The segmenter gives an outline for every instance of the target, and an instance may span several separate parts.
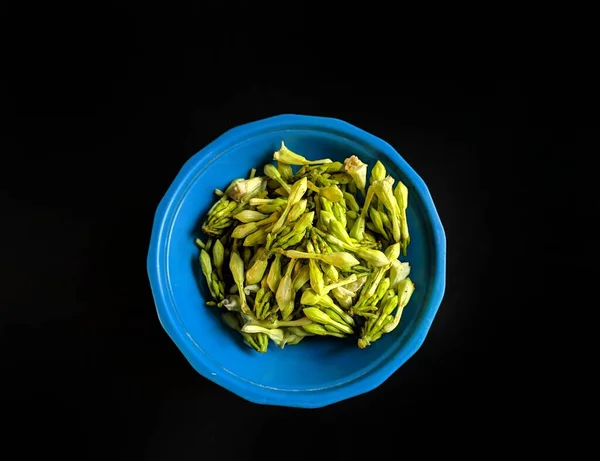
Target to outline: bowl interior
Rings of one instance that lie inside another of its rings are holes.
[[[204,355],[211,365],[210,375],[229,373],[248,383],[272,389],[289,390],[313,390],[333,387],[353,380],[379,366],[407,342],[415,321],[422,311],[430,282],[430,265],[433,249],[431,224],[427,221],[421,197],[415,193],[410,179],[396,166],[397,159],[373,150],[369,146],[336,134],[306,129],[302,130],[275,130],[249,138],[227,149],[201,159],[202,165],[189,184],[182,185],[178,201],[174,203],[174,219],[168,225],[166,255],[165,259],[167,279],[165,287],[174,307],[172,316],[193,346],[194,353]],[[205,306],[205,300],[209,300],[198,260],[198,250],[194,243],[204,215],[215,201],[214,188],[224,189],[234,178],[246,177],[252,167],[260,167],[271,160],[273,152],[278,149],[282,140],[292,150],[311,159],[326,157],[341,161],[354,153],[371,167],[379,158],[394,178],[402,180],[409,189],[408,217],[411,234],[411,241],[406,259],[411,265],[411,278],[416,286],[416,290],[404,312],[399,327],[364,350],[358,349],[355,339],[344,340],[313,337],[307,338],[299,344],[280,349],[270,342],[268,354],[259,354],[244,345],[239,334],[229,329],[221,322],[219,308]]]

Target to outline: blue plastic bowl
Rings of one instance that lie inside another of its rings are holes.
[[[310,408],[322,407],[372,390],[381,384],[415,353],[424,341],[443,297],[445,286],[446,244],[444,231],[428,189],[421,178],[389,144],[359,128],[337,119],[294,115],[281,115],[240,126],[225,133],[188,160],[178,174],[157,208],[153,226],[147,264],[149,278],[159,318],[163,327],[193,367],[203,376],[249,401],[264,404]],[[402,180],[409,189],[408,221],[411,233],[411,241],[406,259],[411,263],[411,274],[416,290],[404,311],[400,326],[364,350],[357,348],[356,341],[311,337],[296,345],[279,349],[271,343],[266,354],[258,353],[243,344],[239,335],[221,322],[219,308],[205,306],[206,298],[194,238],[204,215],[215,200],[213,189],[224,189],[230,181],[238,177],[246,177],[250,169],[271,161],[273,152],[279,148],[283,139],[290,149],[311,159],[326,157],[341,161],[354,153],[371,166],[380,159],[394,178]]]

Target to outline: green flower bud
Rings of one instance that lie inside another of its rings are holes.
[[[383,331],[386,333],[393,331],[397,326],[399,324],[404,307],[407,305],[415,289],[415,285],[410,278],[406,278],[399,282],[397,287],[398,291],[398,306],[393,322],[388,324],[383,327]]]
[[[257,250],[255,260],[246,273],[246,284],[250,285],[259,283],[262,279],[268,265],[268,253],[263,246]]]
[[[278,232],[283,226],[287,218],[287,216],[292,206],[301,200],[307,189],[307,181],[305,177],[295,182],[291,189],[286,206],[283,212],[276,223],[272,230],[273,233],[277,234]]]
[[[298,292],[310,279],[310,270],[309,265],[305,264],[301,266],[301,268],[296,275],[293,280],[293,288],[294,292]],[[299,263],[297,266],[300,266]]]
[[[205,276],[207,281],[210,281],[212,278],[212,266],[210,257],[208,253],[203,249],[200,252],[200,259],[201,267],[202,271]]]
[[[348,309],[352,308],[353,300],[352,293],[343,287],[339,287],[332,290],[332,295],[343,308]]]
[[[244,263],[244,267],[245,269],[249,267],[249,264],[252,257],[252,252],[251,248],[246,247],[242,249],[242,258]]]
[[[388,315],[390,315],[393,311],[398,305],[398,301],[399,299],[397,295],[394,295],[392,290],[389,291],[392,291],[392,295],[382,306],[380,315],[373,327],[371,334],[374,334],[381,330],[384,324],[384,322]]]
[[[225,249],[223,245],[218,238],[214,243],[212,248],[213,260],[215,266],[218,272],[221,279],[223,278],[222,273],[222,269],[224,262]]]
[[[243,244],[244,247],[253,247],[259,245],[265,244],[267,236],[269,233],[269,228],[260,228],[245,238]]]
[[[400,181],[398,181],[395,189],[394,190],[394,195],[401,210],[406,210],[408,205],[408,190],[406,186]]]
[[[289,196],[289,192],[287,189],[280,186],[274,189],[274,193],[283,197],[285,197]]]
[[[329,224],[332,220],[334,221],[336,220],[334,214],[325,210],[321,210],[319,214],[319,222],[320,226],[319,228],[323,231],[328,231],[329,225]]]
[[[241,310],[245,313],[249,312],[247,305],[244,289],[244,281],[245,277],[244,268],[244,263],[242,259],[237,252],[232,252],[230,259],[229,266],[231,272],[235,283],[238,289],[238,293],[240,298],[241,304]]]
[[[309,259],[309,266],[310,284],[313,290],[318,294],[322,294],[324,289],[325,284],[324,279],[317,260],[313,259]],[[314,254],[314,249],[313,244],[309,241],[306,245],[307,251]]]
[[[397,259],[392,261],[390,272],[390,278],[392,287],[397,289],[398,283],[408,277],[410,273],[410,264],[407,262],[401,262]]]
[[[270,289],[273,293],[276,293],[281,279],[281,254],[276,254],[270,268],[267,278],[267,282]]]
[[[337,328],[341,331],[348,334],[353,334],[353,330],[349,326],[331,319],[328,315],[319,309],[314,307],[308,307],[303,309],[304,314],[311,320],[314,322],[326,325],[330,325]]]
[[[222,197],[211,207],[207,213],[207,217],[209,218],[215,214],[226,208],[230,203],[230,201],[226,197]]]
[[[280,347],[282,348],[286,345],[295,345],[302,341],[304,337],[305,336],[298,336],[288,331],[286,331],[284,335],[284,340]]]
[[[306,336],[310,336],[311,334],[307,332],[304,328],[304,326],[300,327],[289,327],[288,329],[289,331],[297,336],[303,337]]]
[[[359,215],[352,226],[349,234],[351,238],[361,241],[364,239],[365,225],[365,220],[363,216]]]
[[[244,343],[248,346],[254,349],[258,352],[264,352],[264,347],[258,343],[258,339],[254,336],[247,333],[241,332],[242,335],[244,339]]]
[[[299,233],[303,232],[311,226],[313,222],[315,213],[312,211],[302,215],[298,221],[297,220],[292,230],[293,233]]]
[[[382,235],[386,240],[390,240],[386,232],[381,215],[382,213],[378,212],[373,206],[369,210],[369,214],[374,227],[376,231]]]
[[[257,207],[261,205],[271,205],[284,206],[287,202],[287,198],[274,198],[270,199],[266,198],[252,198],[249,202],[250,206],[254,206]]]
[[[272,164],[266,164],[264,167],[264,171],[265,175],[272,179],[277,181],[278,182],[282,179],[280,173],[276,167]]]
[[[399,180],[398,183],[394,191],[394,195],[399,206],[400,210],[400,214],[402,246],[403,255],[406,256],[406,251],[407,247],[410,242],[410,238],[408,224],[406,214],[408,203],[408,190],[406,186]]]
[[[328,335],[342,338],[342,337],[346,337],[346,335],[338,329],[332,326],[328,325],[324,325],[325,329],[329,332]]]
[[[344,160],[344,165],[346,173],[351,176],[356,186],[361,192],[364,197],[365,193],[366,184],[367,168],[367,164],[363,163],[355,154]]]
[[[344,286],[345,289],[349,290],[352,294],[352,296],[356,295],[366,283],[368,276],[366,275],[362,275],[358,276],[357,274],[357,280]]]
[[[391,281],[390,281],[389,277],[385,277],[379,284],[375,293],[369,300],[369,304],[377,305],[379,302],[385,295],[388,291],[391,285]]]
[[[391,213],[392,231],[393,237],[396,242],[400,241],[401,237],[401,211],[395,197],[394,196],[391,184],[395,181],[389,176],[384,179],[384,180],[376,182],[371,186],[379,199]]]
[[[337,322],[344,324],[346,323],[342,317],[334,310],[329,308],[325,308],[324,311],[331,319]]]
[[[356,242],[353,241],[348,234],[343,224],[336,220],[330,220],[329,223],[329,231],[334,237],[342,242],[347,246],[353,246]]]
[[[292,182],[293,178],[293,171],[291,166],[287,164],[281,162],[277,162],[277,168],[280,174],[284,181],[288,182]]]
[[[220,306],[225,307],[228,311],[237,312],[241,312],[241,301],[239,296],[234,294],[230,294],[220,302]]]
[[[212,270],[212,266],[209,254],[203,249],[201,249],[199,260],[200,260],[201,269],[205,277],[210,293],[213,298],[219,298],[219,292],[215,288],[213,283]]]
[[[302,318],[294,320],[289,320],[285,321],[275,320],[271,322],[258,322],[254,320],[248,322],[249,324],[262,326],[266,328],[271,328],[294,327],[300,327],[312,323],[312,321],[306,317],[302,317]]]
[[[292,271],[297,260],[293,259],[288,264],[286,271],[279,284],[276,294],[277,303],[283,319],[288,318],[292,313],[294,306],[294,297],[292,275]]]
[[[334,203],[333,206],[333,213],[335,217],[336,220],[341,223],[344,228],[347,226],[347,213],[345,205],[342,200],[341,202]]]
[[[288,215],[288,219],[287,222],[290,223],[296,221],[305,212],[307,207],[307,203],[308,203],[306,199],[303,199],[293,205]]]
[[[270,204],[265,204],[257,205],[256,207],[257,211],[258,211],[264,214],[270,214],[274,212],[281,212],[285,206],[286,201],[282,204],[278,202],[274,202]],[[279,199],[274,199],[277,200]]]
[[[378,160],[372,169],[371,174],[370,180],[370,184],[373,184],[375,182],[383,180],[386,176],[386,169],[384,165]]]
[[[391,263],[387,258],[384,253],[378,250],[372,249],[354,248],[354,253],[369,264],[374,267],[382,267]]]
[[[268,217],[268,215],[261,213],[257,211],[249,210],[245,210],[240,212],[233,216],[234,218],[243,223],[247,223],[259,221],[264,219]]]
[[[333,253],[320,254],[320,260],[326,263],[334,266],[341,269],[348,269],[354,266],[359,264],[359,261],[353,256],[349,253],[345,252],[333,252]]]
[[[303,325],[302,328],[307,332],[313,335],[323,336],[327,336],[328,332],[323,325],[322,325],[314,323],[307,325]]]
[[[287,196],[291,191],[291,186],[286,183],[281,176],[280,172],[278,170],[274,165],[270,164],[265,164],[264,171],[265,175],[274,180],[285,190]]]
[[[334,185],[326,187],[320,189],[319,194],[331,202],[337,202],[343,199],[343,193],[337,186]]]
[[[388,233],[392,233],[393,236],[393,225],[390,219],[391,215],[393,219],[393,215],[388,211],[387,212],[382,209],[380,209],[379,211],[378,209],[383,224]]]
[[[343,195],[347,208],[347,209],[357,213],[361,210],[354,196],[348,192],[344,192]]]
[[[322,254],[307,253],[295,250],[287,250],[283,252],[287,257],[300,259],[303,258],[312,258],[320,260],[326,263],[342,269],[348,269],[361,263],[356,258],[349,253],[345,252],[337,252]]]
[[[345,173],[336,173],[331,176],[331,179],[335,181],[340,184],[345,185],[351,182],[352,180],[350,176]],[[343,169],[343,164],[342,167]]]
[[[277,344],[283,341],[284,337],[284,331],[277,328],[273,329],[269,329],[256,325],[247,324],[242,327],[242,331],[246,333],[262,333],[266,335]]]
[[[243,224],[236,226],[232,233],[232,238],[238,239],[242,239],[255,232],[259,227],[258,223],[254,222]]]
[[[339,273],[335,266],[329,264],[325,264],[325,263],[321,261],[320,266],[323,271],[323,272],[331,281],[336,282],[339,280]]]
[[[400,251],[401,247],[399,243],[395,243],[387,247],[384,253],[388,260],[391,262],[398,259],[400,255]]]
[[[314,161],[309,161],[302,156],[293,152],[286,147],[283,141],[282,141],[280,149],[274,153],[273,158],[276,161],[290,165],[311,165],[329,163],[333,162],[329,159],[322,159]]]
[[[241,202],[243,199],[247,199],[248,202],[250,196],[252,196],[259,192],[262,188],[266,186],[266,182],[262,178],[258,177],[259,178],[254,178],[240,181],[235,183],[232,188],[228,192],[229,197],[237,202]]]
[[[296,245],[301,242],[304,238],[306,231],[301,231],[303,232],[296,232],[292,233],[280,242],[277,245],[284,249],[295,245]]]
[[[258,340],[259,349],[258,351],[262,353],[263,353],[267,352],[268,344],[268,336],[262,333],[258,333],[255,335]]]
[[[306,289],[302,294],[300,302],[302,305],[309,306],[314,306],[318,304],[321,298],[321,296],[316,293],[313,289]]]
[[[320,170],[324,173],[331,174],[336,173],[340,173],[344,171],[344,165],[340,162],[339,161],[335,161],[335,162],[328,163],[314,167]]]

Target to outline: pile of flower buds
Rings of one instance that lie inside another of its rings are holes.
[[[275,164],[265,164],[262,177],[252,168],[248,179],[236,179],[223,191],[214,191],[219,198],[205,216],[202,228],[208,240],[195,239],[200,251],[200,266],[212,299],[207,304],[221,308],[224,322],[239,333],[246,344],[260,352],[266,352],[270,340],[282,348],[287,344],[297,344],[309,335],[346,338],[356,334],[359,348],[364,348],[396,328],[415,288],[409,277],[410,264],[399,260],[400,255],[405,256],[410,240],[407,218],[408,190],[403,183],[388,176],[384,165],[377,160],[367,181],[367,165],[354,155],[342,163],[324,159],[310,161],[288,149],[283,142],[273,157]]]

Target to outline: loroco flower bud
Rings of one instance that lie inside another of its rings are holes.
[[[229,197],[238,202],[239,202],[244,198],[255,193],[260,190],[263,185],[263,178],[257,177],[255,178],[249,179],[237,182],[233,186],[228,192]]]
[[[319,302],[320,298],[320,296],[312,289],[306,289],[302,294],[300,302],[302,305],[309,306],[314,306]]]
[[[244,280],[245,276],[244,271],[244,265],[243,261],[237,252],[232,252],[230,259],[229,267],[233,277],[235,283],[238,288],[238,293],[240,298],[242,311],[246,311],[247,309],[246,299],[244,289]]]
[[[293,222],[297,220],[305,211],[307,207],[307,201],[308,200],[304,199],[293,205],[288,215],[288,222]]]
[[[271,265],[267,278],[267,283],[270,289],[274,293],[276,293],[281,279],[281,256],[282,255],[278,254],[274,256],[274,260]]]
[[[372,207],[369,210],[369,214],[376,231],[380,233],[386,240],[390,240],[385,229],[381,215],[376,208]]]
[[[262,279],[267,267],[268,263],[268,254],[264,248],[260,248],[257,252],[258,256],[255,261],[246,273],[246,284],[250,285],[259,283]]]
[[[392,322],[387,324],[383,327],[383,331],[386,333],[393,331],[399,324],[404,307],[407,305],[414,291],[415,287],[413,282],[408,277],[398,283],[398,306],[394,318]]]
[[[304,157],[289,150],[282,141],[280,149],[273,154],[273,159],[279,162],[284,163],[291,165],[306,165],[317,164],[332,163],[331,159],[324,159],[313,161],[309,161]]]
[[[390,270],[390,276],[391,286],[397,289],[399,282],[403,280],[410,275],[410,264],[407,262],[402,262],[396,259],[392,261],[392,264]]]
[[[383,180],[386,176],[386,169],[384,165],[378,160],[372,169],[371,174],[370,183],[373,184],[374,182]]]
[[[385,255],[388,259],[389,261],[393,261],[398,259],[400,255],[400,248],[401,248],[399,243],[395,243],[387,247],[385,251]]]
[[[344,164],[345,170],[352,178],[357,187],[361,192],[364,197],[365,193],[366,184],[367,168],[367,164],[363,163],[356,155],[354,155],[344,160]]]
[[[201,268],[203,273],[209,283],[212,277],[212,266],[209,254],[203,249],[200,252],[200,258]]]
[[[302,328],[309,333],[315,335],[322,336],[326,336],[328,333],[324,326],[319,324],[313,323],[314,324],[304,325],[303,324]]]
[[[262,333],[266,335],[271,339],[277,344],[278,342],[282,342],[284,338],[284,330],[276,328],[272,329],[265,328],[257,325],[246,324],[242,327],[242,331],[246,333]]]
[[[276,294],[277,303],[283,319],[286,319],[292,313],[294,305],[294,297],[292,277],[291,276],[296,260],[292,259],[288,264],[286,271],[279,284]]]
[[[228,295],[227,297],[222,300],[220,304],[228,310],[228,311],[239,312],[241,311],[241,301],[239,296],[237,295]]]
[[[301,200],[307,189],[307,181],[306,177],[296,181],[292,187],[288,198],[286,206],[278,221],[275,224],[272,230],[272,232],[276,234],[283,226],[287,218],[287,216],[292,206]]]
[[[333,185],[327,187],[321,188],[319,193],[323,197],[332,202],[337,202],[343,199],[343,193],[337,186]]]
[[[268,217],[268,215],[252,210],[245,210],[233,216],[234,218],[243,223],[247,223],[259,221],[264,219]]]
[[[343,197],[349,210],[351,210],[355,212],[359,212],[360,208],[354,196],[347,192],[343,192]]]
[[[251,223],[237,225],[232,234],[232,238],[238,239],[242,239],[246,237],[254,232],[258,229],[258,224],[255,222],[249,222]]]
[[[332,265],[341,269],[348,269],[360,263],[356,258],[349,253],[345,252],[333,252],[319,255],[321,260],[327,264]]]
[[[294,292],[298,292],[310,279],[310,269],[308,265],[304,264],[293,279],[293,288]]]
[[[359,257],[374,267],[382,267],[388,265],[390,262],[382,251],[371,249],[356,248],[354,251]]]

